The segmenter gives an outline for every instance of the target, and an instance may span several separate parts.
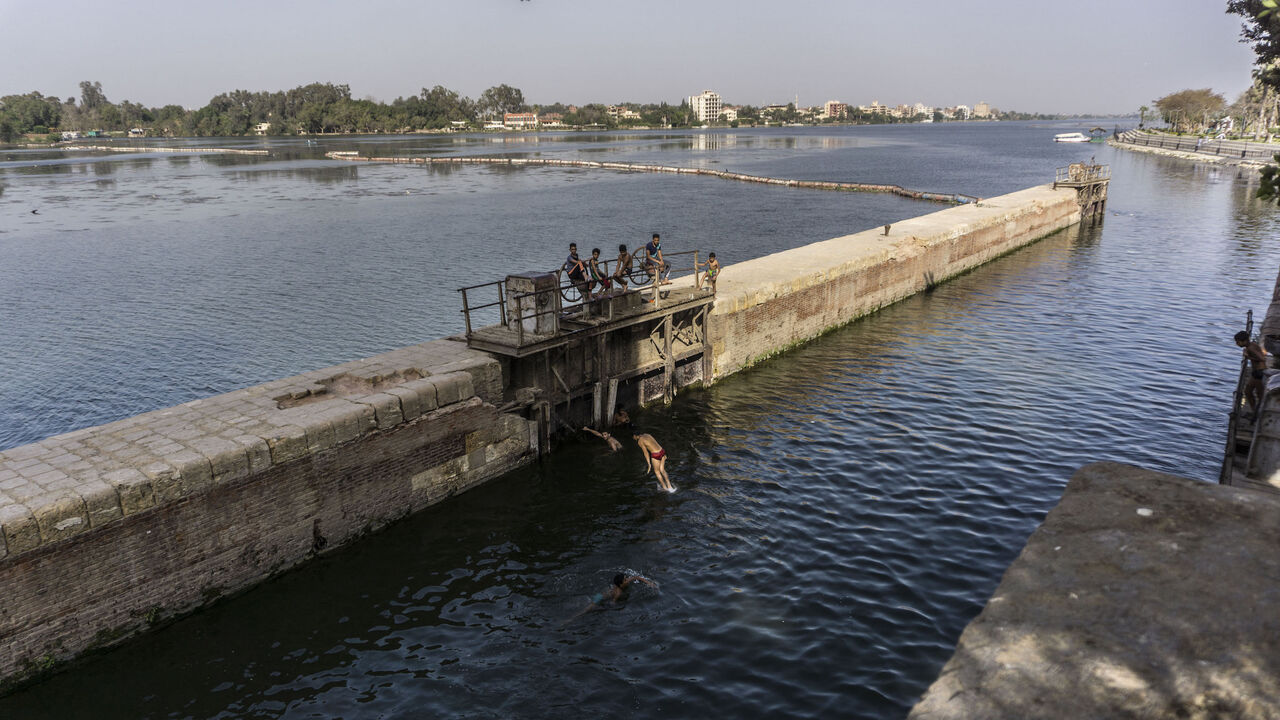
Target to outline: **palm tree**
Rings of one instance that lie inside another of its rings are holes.
[[[1151,109],[1147,106],[1144,105],[1139,107],[1140,113],[1140,121],[1139,128],[1143,127],[1145,123],[1145,114]]]

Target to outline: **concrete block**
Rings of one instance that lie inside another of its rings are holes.
[[[98,527],[123,517],[123,511],[120,504],[119,496],[114,487],[100,479],[81,483],[78,492],[85,505],[90,527]]]
[[[166,502],[178,499],[188,494],[182,483],[181,476],[178,470],[163,460],[157,460],[141,467],[140,469],[150,482],[154,496],[157,502]],[[195,455],[192,451],[184,449],[184,451]]]
[[[327,417],[334,431],[336,444],[342,444],[354,440],[362,435],[364,426],[363,415],[368,411],[368,407],[355,403],[344,403],[343,405],[330,408]]]
[[[280,464],[304,457],[308,454],[308,442],[306,432],[302,427],[290,425],[274,427],[267,436],[263,438],[267,443],[270,449],[273,464]]]
[[[43,455],[47,452],[46,448],[38,444],[30,444],[9,449],[0,454],[0,460],[14,461],[23,460],[39,457]]]
[[[207,460],[210,481],[212,485],[220,485],[249,475],[249,460],[244,448],[239,444],[220,436],[211,435],[192,442],[190,446]],[[197,473],[203,471],[198,464],[191,469]]]
[[[386,393],[399,399],[402,416],[406,422],[414,420],[422,414],[420,407],[418,393],[402,385],[388,389]]]
[[[259,437],[245,434],[232,436],[230,440],[243,448],[248,459],[250,473],[257,473],[265,470],[271,466],[272,462],[270,448],[266,441]]]
[[[401,387],[406,390],[416,393],[418,398],[418,406],[420,414],[425,414],[439,408],[436,386],[433,381],[432,375],[421,379],[405,383]]]
[[[71,537],[89,528],[89,521],[84,502],[79,495],[67,492],[48,495],[33,501],[31,508],[39,526],[42,543],[57,542]]]
[[[154,506],[155,500],[152,486],[148,477],[139,470],[134,468],[126,468],[105,473],[102,478],[106,482],[115,488],[118,494],[122,510],[126,516]]]
[[[206,491],[212,485],[214,480],[212,466],[208,458],[204,453],[191,448],[184,449],[167,456],[163,460],[173,466],[179,473],[181,484],[188,495]]]
[[[401,410],[399,398],[387,393],[376,393],[355,398],[355,402],[367,405],[374,410],[376,424],[379,429],[389,429],[404,422],[404,417]]]
[[[456,372],[440,375],[434,375],[427,379],[435,386],[438,405],[441,407],[474,397],[474,386],[471,374],[464,372]]]
[[[0,532],[3,536],[8,555],[15,555],[35,549],[41,544],[38,524],[34,516],[25,505],[17,504],[0,506]]]

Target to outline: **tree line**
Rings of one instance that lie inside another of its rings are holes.
[[[21,135],[51,133],[57,131],[125,131],[139,126],[154,136],[231,136],[252,134],[265,125],[266,135],[334,133],[399,133],[445,129],[457,123],[478,128],[486,117],[501,118],[504,113],[560,113],[564,125],[615,127],[622,124],[688,126],[693,117],[688,105],[673,106],[666,103],[630,105],[641,117],[622,121],[611,116],[606,105],[529,105],[520,89],[504,84],[486,89],[476,100],[439,85],[388,103],[353,98],[348,84],[315,83],[283,91],[267,92],[235,91],[219,94],[197,110],[187,110],[178,105],[147,107],[127,100],[116,104],[107,99],[100,82],[80,82],[81,97],[58,98],[37,92],[0,97],[0,141],[8,142]]]

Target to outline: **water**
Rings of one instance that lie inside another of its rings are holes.
[[[602,153],[679,165],[709,162],[760,174],[881,181],[988,196],[1041,182],[1055,166],[1094,152],[1115,171],[1108,216],[1100,227],[1068,230],[752,369],[639,417],[668,450],[676,496],[656,493],[633,446],[613,457],[591,438],[568,442],[552,459],[431,509],[376,536],[0,702],[0,716],[142,718],[493,716],[560,717],[565,715],[901,717],[931,681],[1076,466],[1095,460],[1119,460],[1204,479],[1215,478],[1238,351],[1230,341],[1248,307],[1263,308],[1280,262],[1276,209],[1251,200],[1249,177],[1156,157],[1047,143],[1073,126],[999,125],[751,133],[711,149],[671,136],[539,142],[538,152]],[[166,340],[126,335],[119,324],[85,333],[85,361],[125,385],[201,372],[208,387],[283,366],[282,375],[404,343],[452,328],[449,272],[495,273],[551,255],[570,238],[636,238],[660,217],[665,237],[709,237],[729,262],[927,211],[933,206],[877,196],[827,195],[661,176],[359,167],[355,177],[326,184],[281,170],[255,190],[217,172],[192,184],[223,184],[210,221],[129,220],[126,210],[76,208],[108,218],[101,231],[74,233],[14,228],[0,236],[5,284],[81,270],[91,279],[115,242],[167,272],[191,268],[171,292],[191,294],[178,319],[153,317],[164,293],[121,309],[100,283],[82,288],[96,303],[61,301],[21,337],[50,337],[57,361],[18,345],[27,367],[5,367],[4,378],[71,375],[67,312],[91,325],[106,311],[126,326],[204,339],[198,354],[164,351]],[[639,587],[621,610],[591,613],[562,627],[615,572],[639,572],[660,582],[659,591]],[[139,373],[93,344],[98,335],[123,347],[154,345],[151,372]],[[4,218],[16,201],[54,191],[5,170]],[[393,192],[413,180],[449,199],[422,211]],[[246,278],[270,276],[261,263],[294,280],[288,303]],[[193,389],[154,386],[139,393],[167,405]],[[189,286],[223,258],[245,270]],[[533,210],[506,243],[483,231],[520,220],[518,209]],[[38,253],[57,268],[12,270],[10,260]],[[434,248],[461,232],[468,257]],[[348,303],[325,301],[315,284],[347,292]],[[397,242],[393,228],[429,227],[427,234]],[[137,225],[167,223],[173,235],[151,237]],[[182,323],[234,325],[214,337]],[[380,229],[365,234],[324,229],[360,227],[350,213]],[[29,406],[44,400],[28,389],[7,391]],[[948,157],[967,158],[968,173],[946,170]],[[223,367],[229,356],[255,359],[248,369]],[[386,276],[391,256],[405,259],[400,275]],[[313,330],[295,308],[326,318]],[[101,387],[109,405],[127,388]]]

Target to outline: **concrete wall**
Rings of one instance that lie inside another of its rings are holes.
[[[1101,718],[1276,718],[1280,712],[1280,587],[1274,578],[1280,577],[1280,496],[1211,484],[1115,463],[1095,463],[1076,471],[1060,500],[1007,571],[981,614],[964,629],[954,655],[909,715],[909,720],[999,720]]]
[[[1018,248],[1081,220],[1075,190],[1041,186],[895,223],[886,236],[882,227],[727,266],[722,272],[710,324],[714,356],[714,378],[720,378]]]
[[[259,582],[316,554],[517,467],[531,457],[529,422],[494,408],[503,391],[499,362],[446,339],[71,433],[0,453],[0,678],[14,680],[95,647],[107,646],[163,620]]]
[[[167,618],[260,582],[316,554],[516,467],[532,458],[539,434],[531,422],[498,410],[522,379],[509,377],[511,365],[450,340],[440,340],[79,431],[0,453],[0,679],[14,680],[95,647],[105,647]],[[838,238],[724,268],[708,326],[718,378],[1078,221],[1075,191],[1041,187],[896,223],[887,236],[880,229]],[[605,352],[643,364],[647,357],[648,329],[638,326]],[[631,381],[638,401],[662,395],[662,378],[639,375]],[[674,381],[679,387],[702,379],[703,362],[677,362]],[[592,362],[583,347],[578,360],[580,375]],[[610,377],[637,370],[609,363]]]

